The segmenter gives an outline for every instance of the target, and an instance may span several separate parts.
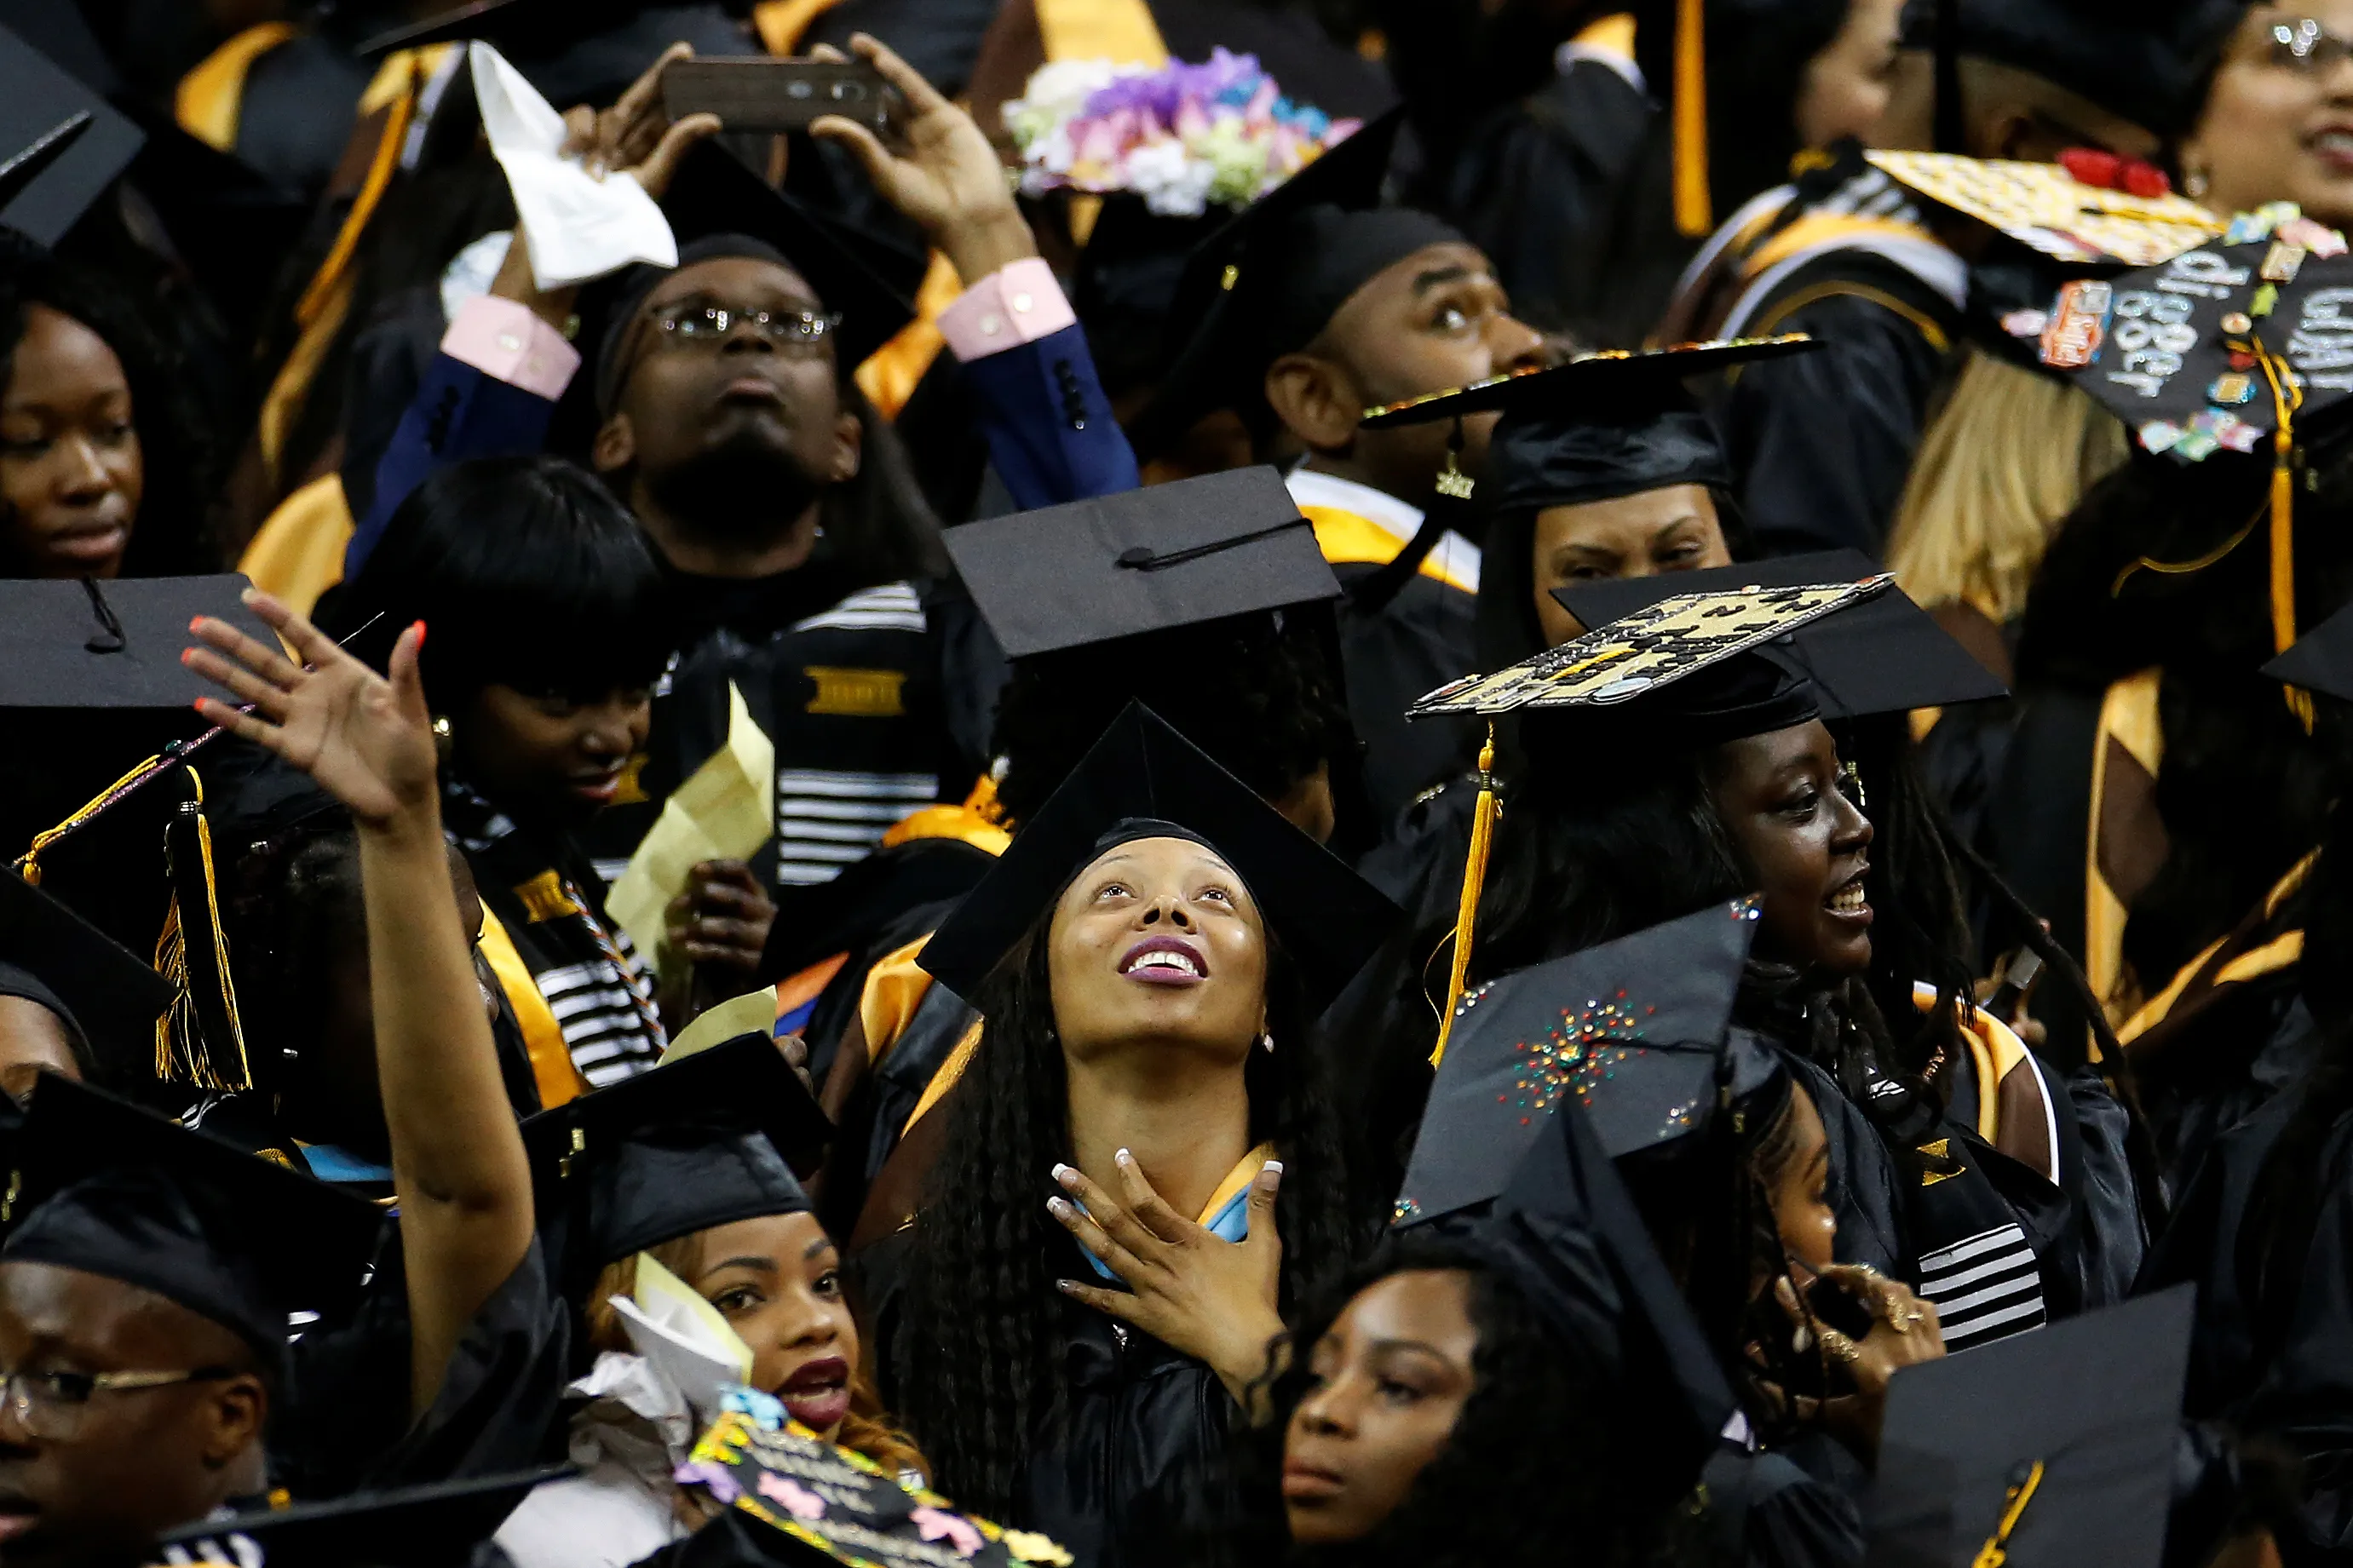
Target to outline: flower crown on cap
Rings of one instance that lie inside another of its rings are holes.
[[[1198,217],[1212,205],[1239,208],[1282,184],[1361,125],[1286,100],[1252,55],[1235,55],[1219,47],[1204,65],[1173,61],[1158,69],[1099,60],[1050,62],[1029,78],[1023,97],[1004,105],[1004,119],[1022,159],[1019,188],[1029,195],[1067,188],[1091,194],[1134,193],[1155,215]]]

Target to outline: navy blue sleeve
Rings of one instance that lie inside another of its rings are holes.
[[[963,371],[974,391],[994,466],[1018,508],[1028,510],[1133,489],[1141,484],[1136,460],[1103,390],[1082,328],[1073,325],[1030,343],[964,363]]]
[[[404,414],[377,467],[373,500],[365,516],[358,521],[344,561],[346,580],[356,574],[378,541],[391,515],[410,492],[438,469],[475,458],[534,453],[542,449],[556,404],[533,393],[504,382],[445,353],[437,353],[417,395]]]

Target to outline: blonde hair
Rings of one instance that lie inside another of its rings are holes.
[[[1965,603],[2000,625],[2023,613],[2027,594],[2053,534],[2093,484],[2124,464],[2129,449],[2126,426],[2081,390],[1968,346],[1954,390],[1925,432],[1907,479],[1889,543],[1887,562],[1905,593],[1924,606]]]
[[[893,1476],[913,1472],[929,1481],[930,1465],[911,1439],[889,1422],[862,1363],[853,1367],[849,1384],[850,1405],[835,1440],[840,1446],[870,1458]],[[615,1296],[629,1296],[636,1287],[637,1258],[633,1256],[604,1267],[582,1312],[592,1350],[629,1352],[632,1349],[619,1315],[610,1304]],[[699,1270],[702,1234],[698,1232],[645,1249],[663,1267],[686,1280]]]

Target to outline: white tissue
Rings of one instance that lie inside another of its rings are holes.
[[[543,291],[586,281],[639,261],[670,268],[677,264],[676,242],[662,211],[634,178],[623,173],[594,179],[578,158],[559,154],[566,134],[562,116],[494,48],[480,41],[470,44],[470,67],[485,132],[509,182],[537,286]]]

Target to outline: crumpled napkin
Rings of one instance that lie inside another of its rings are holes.
[[[562,117],[494,47],[477,40],[470,45],[469,63],[486,135],[510,184],[537,287],[546,290],[585,282],[639,261],[668,268],[677,265],[676,240],[661,210],[632,176],[616,172],[600,181],[588,174],[580,158],[559,155],[566,133]]]

